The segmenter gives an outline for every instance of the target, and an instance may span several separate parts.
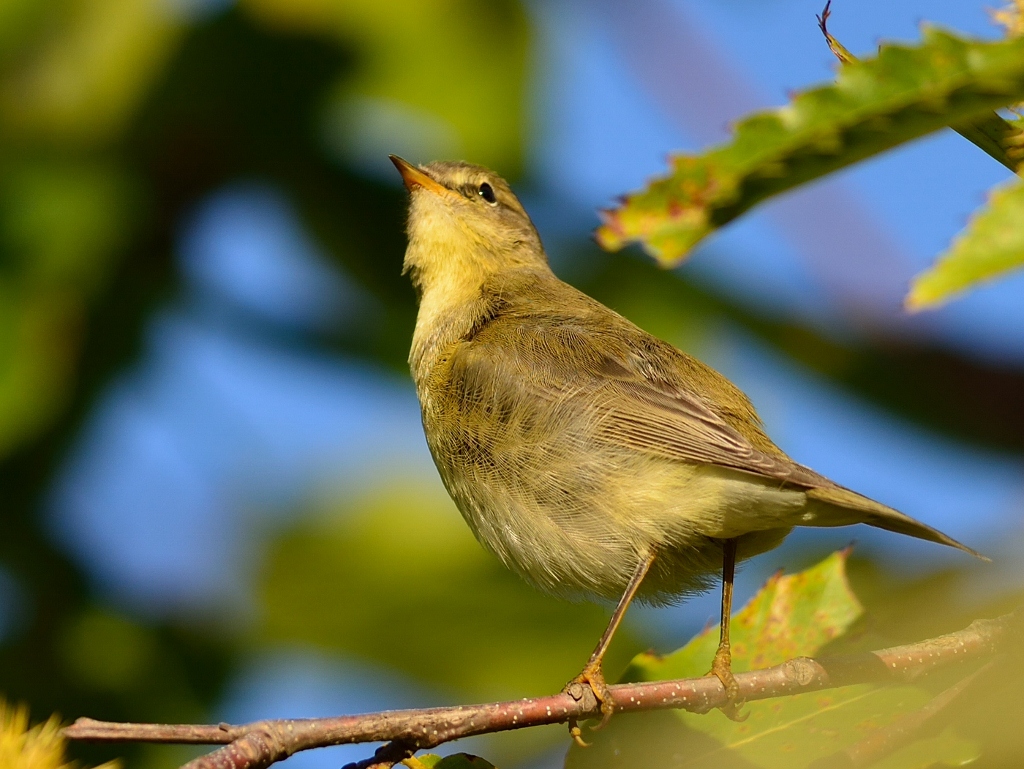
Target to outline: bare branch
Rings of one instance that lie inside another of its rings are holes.
[[[187,769],[261,769],[303,750],[340,744],[388,742],[366,766],[388,765],[413,752],[469,736],[599,716],[599,706],[590,688],[579,686],[552,696],[467,706],[402,710],[330,718],[266,720],[243,725],[165,725],[102,722],[82,717],[63,731],[67,739],[122,742],[131,741],[225,745],[185,765]],[[872,652],[816,659],[797,658],[770,668],[736,674],[742,699],[751,701],[859,683],[913,680],[932,670],[992,653],[1007,637],[1012,626],[1020,620],[1020,611],[993,620],[977,620],[964,630],[912,644]],[[684,709],[700,713],[727,704],[726,692],[716,677],[614,685],[609,688],[616,712],[664,709]]]

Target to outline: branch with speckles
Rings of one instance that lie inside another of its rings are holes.
[[[599,717],[599,705],[589,687],[574,684],[566,691],[552,696],[476,705],[391,711],[329,718],[265,720],[241,725],[168,725],[102,722],[82,717],[63,731],[67,739],[118,742],[134,741],[164,743],[219,744],[224,746],[189,763],[183,769],[261,769],[303,750],[342,744],[387,742],[375,755],[358,766],[388,767],[419,750],[475,735]],[[998,649],[1024,617],[1020,611],[996,619],[976,621],[961,631],[903,646],[851,655],[793,659],[774,667],[736,674],[742,700],[752,701],[860,683],[913,680],[937,668],[989,655]],[[616,712],[669,709],[705,712],[728,703],[725,690],[716,677],[613,685],[610,689]]]

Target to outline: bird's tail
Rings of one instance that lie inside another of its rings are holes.
[[[803,524],[813,526],[840,526],[860,523],[956,548],[984,560],[988,558],[939,531],[902,513],[842,487],[832,486],[811,488],[806,491],[808,512],[814,515],[814,519]]]

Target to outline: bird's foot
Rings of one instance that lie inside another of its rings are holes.
[[[728,701],[720,707],[721,712],[732,721],[741,722],[746,720],[750,714],[741,712],[743,702],[740,698],[739,687],[731,668],[731,646],[727,643],[721,643],[717,649],[711,669],[707,675],[717,677],[725,689]]]
[[[599,704],[602,716],[600,722],[591,729],[596,731],[605,728],[614,712],[614,707],[610,690],[605,680],[600,661],[591,661],[581,672],[566,685],[563,691],[577,700],[582,699],[584,686],[589,687]],[[583,741],[581,730],[576,720],[572,718],[569,722],[570,734],[575,742],[581,747],[588,747],[589,743]]]

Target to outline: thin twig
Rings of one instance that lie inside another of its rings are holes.
[[[857,61],[857,58],[852,54],[835,38],[828,32],[827,23],[831,15],[831,0],[827,0],[826,4],[821,14],[815,17],[818,22],[819,28],[825,37],[828,45],[833,54],[838,58],[841,63],[848,64]]]
[[[261,769],[302,750],[341,744],[376,742],[393,743],[392,752],[420,750],[465,737],[599,716],[599,704],[589,687],[579,686],[552,696],[467,706],[402,710],[330,718],[266,720],[242,725],[165,725],[103,722],[82,717],[63,731],[67,738],[77,740],[217,744],[225,746],[186,765],[187,769]],[[742,700],[751,701],[859,683],[913,680],[936,668],[993,652],[1019,617],[1015,613],[991,620],[978,620],[961,631],[912,644],[872,652],[816,659],[797,658],[770,668],[736,674]],[[701,713],[728,703],[727,693],[716,677],[614,685],[609,688],[616,712],[664,709],[683,709]]]

